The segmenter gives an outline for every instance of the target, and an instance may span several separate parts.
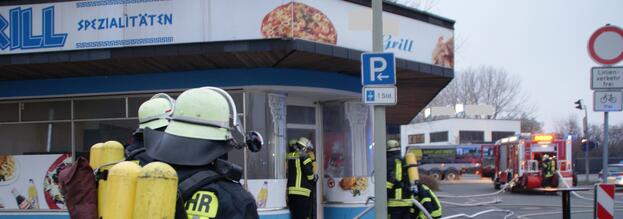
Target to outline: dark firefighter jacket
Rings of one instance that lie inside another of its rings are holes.
[[[312,159],[301,153],[297,151],[295,151],[287,154],[288,173],[287,188],[288,195],[298,195],[308,197],[310,197],[311,193],[312,187],[315,181],[315,176],[313,172],[312,165]]]
[[[247,191],[246,191],[238,181],[230,179],[226,176],[220,174],[217,178],[202,186],[188,198],[184,200],[183,208],[185,212],[176,212],[176,219],[184,218],[193,219],[255,219],[259,218],[256,203],[254,197]],[[179,177],[179,181],[183,183],[195,174],[212,167],[181,167],[177,166],[176,169]],[[180,190],[182,188],[180,183]]]
[[[419,201],[419,202],[429,213],[432,217],[436,219],[442,217],[442,207],[437,196],[434,193],[434,192],[425,185],[421,184],[418,184],[418,190],[417,194],[414,194],[414,198]],[[420,212],[416,207],[416,212],[419,212],[416,218],[421,219],[427,219],[423,212]]]
[[[407,172],[403,170],[403,161],[400,155],[400,151],[388,151],[387,154],[387,181],[386,188],[387,186],[388,207],[408,207],[412,206],[411,195],[409,191],[409,186]]]

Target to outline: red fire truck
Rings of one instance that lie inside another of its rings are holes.
[[[495,189],[499,189],[504,185],[508,183],[507,189],[511,191],[529,191],[537,188],[562,186],[562,180],[568,185],[573,185],[571,138],[563,139],[554,134],[521,134],[497,140],[494,148],[495,160],[495,175],[493,179]],[[555,170],[561,173],[562,179],[555,173],[546,182],[545,172],[543,169],[543,157],[546,155],[556,161]],[[548,181],[552,182],[547,185],[543,184]]]

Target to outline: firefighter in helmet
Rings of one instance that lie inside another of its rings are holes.
[[[543,178],[542,183],[542,187],[546,187],[551,186],[555,166],[552,165],[552,160],[549,156],[548,154],[544,154],[542,158],[541,167],[542,176]]]
[[[414,187],[412,187],[413,197],[416,200],[428,211],[432,218],[436,219],[441,218],[442,214],[442,206],[438,198],[432,190],[421,182],[416,182]],[[417,207],[414,206],[411,218],[421,219],[425,219],[427,218],[424,213],[420,211]]]
[[[142,167],[153,160],[145,151],[143,136],[143,132],[145,128],[162,131],[168,126],[170,116],[172,115],[175,102],[169,95],[162,93],[158,93],[140,105],[138,111],[139,127],[133,134],[131,144],[125,145],[125,150],[126,160],[137,160]]]
[[[288,171],[287,178],[287,199],[292,218],[311,219],[312,217],[313,202],[312,197],[313,186],[318,178],[313,171],[312,158],[307,156],[306,151],[311,147],[313,147],[310,140],[304,137],[303,137],[289,141],[289,152],[287,155],[287,165]]]
[[[237,118],[236,108],[231,96],[221,89],[213,87],[203,87],[184,91],[178,98],[169,124],[164,132],[147,128],[144,132],[145,144],[148,155],[156,160],[170,164],[176,169],[179,180],[179,195],[175,218],[259,218],[254,197],[242,187],[239,181],[242,174],[242,168],[225,160],[218,159],[235,148],[240,148],[245,145],[245,137],[241,130],[241,126]]]
[[[403,171],[403,166],[404,162],[401,157],[399,141],[394,140],[387,140],[387,183],[386,183],[388,202],[388,210],[389,218],[394,219],[410,218],[410,211],[413,204],[409,191],[408,178],[405,171]]]

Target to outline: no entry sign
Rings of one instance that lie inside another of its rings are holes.
[[[603,65],[613,65],[623,60],[623,30],[616,26],[611,25],[607,25],[600,28],[593,33],[590,38],[588,44],[588,51],[591,58],[596,62]]]

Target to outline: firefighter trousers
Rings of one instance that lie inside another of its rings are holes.
[[[304,219],[311,219],[312,217],[312,211],[313,205],[311,197],[307,197],[299,195],[288,195],[288,204],[291,215],[291,218]]]
[[[411,207],[388,207],[388,219],[409,219],[413,217],[411,217],[411,213],[410,211]]]

